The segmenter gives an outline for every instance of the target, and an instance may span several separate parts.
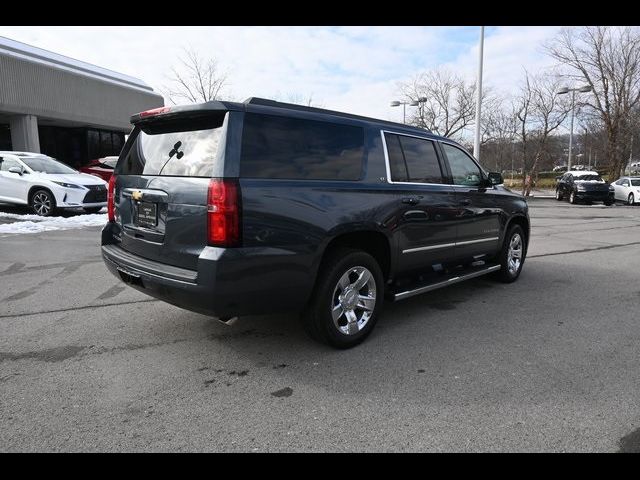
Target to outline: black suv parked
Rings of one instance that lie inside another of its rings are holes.
[[[615,193],[614,188],[604,181],[598,173],[594,171],[570,171],[557,178],[556,193],[556,198],[559,202],[567,198],[571,204],[576,204],[581,201],[586,202],[602,202],[608,206],[614,203],[614,197]]]
[[[500,174],[489,174],[456,142],[405,125],[342,113],[253,98],[243,103],[213,101],[198,105],[155,109],[132,116],[134,128],[122,152],[109,186],[109,221],[102,233],[102,254],[109,269],[127,283],[148,294],[184,308],[226,319],[240,315],[302,311],[305,327],[312,337],[340,348],[356,345],[372,332],[385,296],[395,301],[491,272],[504,282],[517,280],[525,259],[529,237],[528,207],[522,196],[503,188]]]

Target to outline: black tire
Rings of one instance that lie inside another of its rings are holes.
[[[94,214],[99,212],[103,207],[90,207],[88,208],[84,208],[84,211],[89,214]]]
[[[609,206],[613,205],[614,202],[611,200],[612,201],[608,200],[603,202],[605,206]]]
[[[29,200],[29,204],[36,215],[46,217],[55,214],[56,204],[55,198],[50,191],[44,189],[40,189],[33,192]]]
[[[328,254],[320,269],[312,297],[301,317],[305,330],[313,339],[340,349],[350,348],[362,342],[372,331],[377,321],[382,306],[384,294],[384,278],[380,267],[374,258],[366,252],[348,248],[337,248]],[[362,274],[366,270],[370,274],[362,276],[374,282],[375,299],[372,311],[356,307],[342,309],[342,293],[346,292],[345,305],[349,306],[355,301],[360,305],[359,295],[370,297],[372,284],[368,282],[358,291],[349,288],[357,285],[355,279],[360,277],[355,269],[359,269]],[[349,281],[348,288],[343,288],[339,282],[344,276]],[[347,323],[347,313],[356,315],[356,322]],[[332,315],[335,307],[340,309],[335,311],[340,313],[335,322]],[[354,329],[353,333],[344,332],[339,328]],[[360,328],[360,323],[365,317],[366,311],[370,313]],[[342,327],[337,326],[342,323]]]
[[[569,202],[574,205],[578,203],[577,197],[575,191],[571,191],[569,198]]]
[[[634,193],[630,193],[628,197],[628,202],[627,200],[628,205],[633,205],[635,201],[635,198],[633,194]]]
[[[557,201],[561,201],[563,200],[563,196],[560,190],[558,189],[556,189],[556,199]]]
[[[501,264],[501,269],[495,273],[495,278],[504,283],[511,283],[517,280],[522,270],[525,259],[526,258],[527,248],[526,238],[522,227],[516,224],[510,227],[505,236],[502,248],[496,259]],[[520,251],[521,253],[520,262],[517,268],[513,269],[513,265],[510,266],[509,259],[509,250],[513,240],[516,235],[519,235],[520,241]]]

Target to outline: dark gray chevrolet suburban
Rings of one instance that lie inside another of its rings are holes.
[[[191,106],[163,107],[132,116],[133,130],[119,158],[108,191],[109,220],[102,233],[102,254],[108,270],[136,289],[180,307],[217,317],[224,322],[241,315],[299,311],[309,335],[340,349],[360,343],[373,330],[385,298],[398,300],[485,274],[510,283],[518,278],[525,259],[530,233],[528,209],[523,197],[504,188],[500,174],[488,173],[456,142],[407,125],[321,109],[253,98],[241,103],[214,101]]]

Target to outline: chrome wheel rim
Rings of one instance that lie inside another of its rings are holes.
[[[571,203],[574,203],[575,201],[575,195],[573,191],[570,195],[570,199]]]
[[[520,267],[522,260],[522,256],[523,244],[521,236],[517,233],[512,236],[510,241],[509,246],[507,258],[508,264],[508,270],[511,275],[515,275],[518,271]]]
[[[372,317],[375,308],[377,291],[376,284],[373,274],[366,268],[361,266],[349,268],[340,278],[332,294],[331,313],[334,325],[339,332],[345,335],[355,335],[363,329]]]
[[[560,197],[560,193],[558,189],[556,192],[556,199],[558,199],[559,201]]]
[[[42,192],[35,195],[33,199],[33,207],[35,211],[38,215],[45,216],[49,214],[51,210],[51,200],[48,194]]]

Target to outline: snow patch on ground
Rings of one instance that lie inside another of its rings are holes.
[[[82,214],[69,217],[41,217],[37,215],[27,214],[23,215],[0,212],[0,218],[16,219],[14,223],[0,224],[0,234],[19,234],[38,233],[46,231],[74,229],[86,227],[102,226],[107,223],[107,216],[105,213],[91,214]]]

